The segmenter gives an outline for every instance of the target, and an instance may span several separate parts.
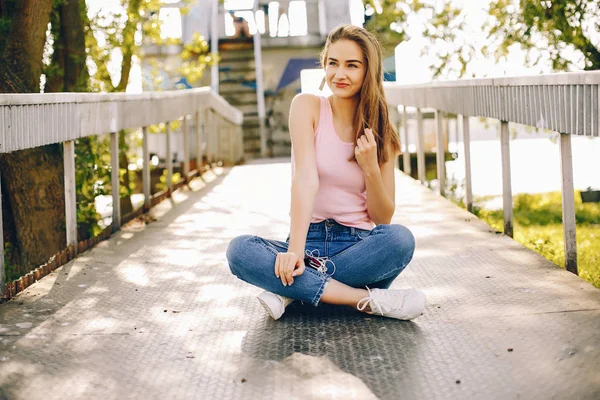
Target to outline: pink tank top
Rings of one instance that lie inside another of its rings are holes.
[[[342,225],[370,230],[375,226],[367,212],[366,185],[363,173],[358,163],[347,161],[354,152],[355,143],[348,143],[341,140],[335,131],[330,101],[325,97],[320,97],[320,116],[314,140],[319,181],[319,188],[316,198],[311,223],[317,223],[327,219],[333,219]],[[294,160],[292,151],[292,172],[294,169]]]

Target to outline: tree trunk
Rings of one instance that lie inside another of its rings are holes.
[[[46,83],[45,92],[87,92],[89,88],[89,75],[86,63],[87,58],[84,27],[84,22],[87,18],[85,0],[70,0],[66,2],[58,3],[51,14],[52,34],[54,41],[54,51],[51,64],[46,70]],[[76,140],[76,170],[79,171],[93,168],[88,165],[81,163],[81,154],[89,154],[93,152],[91,142],[98,139],[95,137],[87,137]],[[93,227],[97,221],[84,213],[84,219],[78,218],[78,241],[92,237]],[[78,207],[78,217],[82,207],[87,207],[92,199],[81,193],[81,185],[87,184],[77,181],[78,188],[76,200]]]
[[[12,77],[14,81],[0,81],[0,92],[8,93],[29,92],[39,92],[39,84],[43,66],[42,59],[43,50],[46,37],[46,31],[52,6],[52,0],[21,0],[19,1],[1,3],[2,9],[0,13],[3,20],[10,21],[10,27],[6,37],[6,46],[2,49],[2,69],[7,75]],[[29,90],[14,90],[16,84]]]
[[[88,84],[89,76],[86,65],[87,54],[86,53],[84,27],[81,13],[86,11],[85,0],[70,0],[60,6],[60,14],[61,22],[60,26],[61,34],[65,39],[65,82],[63,91],[68,92],[82,92],[88,90]]]
[[[18,261],[20,265],[18,272],[22,274],[42,264],[51,256],[66,246],[65,230],[64,179],[62,149],[60,144],[47,146],[0,155],[0,167],[2,184],[3,220],[4,228],[13,248],[12,254],[17,253],[19,257],[5,260],[8,263]],[[4,22],[10,21],[8,32],[4,32],[6,40],[0,51],[0,93],[39,92],[43,49],[53,0],[22,0],[17,2],[0,2],[0,16]]]
[[[86,9],[84,0],[69,0],[68,2],[60,3],[52,14],[52,32],[54,39],[54,51],[51,65],[48,69],[46,87],[45,92],[87,92],[89,76],[86,65],[86,53],[85,38],[82,14]]]
[[[139,20],[139,16],[141,4],[141,0],[130,0],[127,8],[129,17],[123,30],[122,49],[123,57],[121,65],[121,75],[119,83],[115,88],[115,92],[125,92],[129,81],[131,70],[135,46],[135,34]],[[129,163],[126,152],[128,147],[125,141],[126,130],[119,132],[119,168],[127,170]],[[120,198],[121,210],[121,215],[123,216],[133,211],[133,206],[130,195]],[[122,184],[128,188],[130,183],[128,171],[123,177]]]

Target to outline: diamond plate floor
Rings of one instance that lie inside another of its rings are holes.
[[[418,239],[414,260],[392,287],[415,286],[427,292],[428,305],[424,315],[412,322],[373,317],[340,307],[293,304],[280,321],[271,321],[253,297],[261,291],[236,279],[228,271],[224,254],[230,238],[247,232],[281,240],[287,236],[290,164],[283,161],[252,164],[224,171],[204,184],[200,179],[152,211],[158,220],[149,224],[133,224],[28,289],[11,302],[0,306],[0,399],[366,399],[600,399],[600,291],[504,236],[495,234],[487,225],[399,173],[397,177],[397,209],[394,221],[408,226]]]

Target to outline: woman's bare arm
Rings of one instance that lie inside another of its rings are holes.
[[[303,258],[307,234],[319,185],[314,144],[314,136],[320,102],[318,97],[308,94],[300,94],[294,98],[291,105],[289,123],[295,162],[295,169],[292,177],[291,198],[291,211],[290,237],[288,252],[277,254],[274,268],[275,274],[282,282],[284,286],[293,284],[295,276],[301,275],[305,269]]]
[[[300,94],[293,99],[290,111],[289,125],[295,162],[295,171],[292,178],[291,197],[291,218],[289,251],[294,253],[303,258],[307,234],[319,185],[314,144],[314,132],[318,119],[317,115],[320,105],[319,97],[309,94]]]

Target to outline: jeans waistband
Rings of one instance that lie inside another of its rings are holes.
[[[346,232],[354,235],[356,231],[356,228],[343,225],[332,219],[327,219],[318,223],[311,223],[308,230],[310,232],[320,231],[325,232],[327,231],[332,232],[340,232],[338,233]]]

